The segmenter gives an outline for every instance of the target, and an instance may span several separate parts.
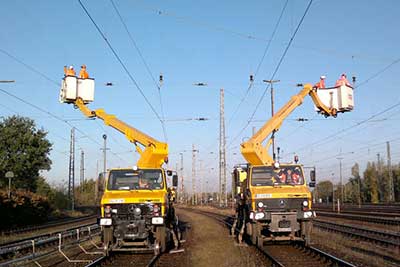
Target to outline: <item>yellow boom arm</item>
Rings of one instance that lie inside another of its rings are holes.
[[[241,144],[241,152],[247,162],[253,165],[264,165],[273,164],[274,160],[268,153],[268,150],[272,140],[271,138],[264,147],[261,143],[272,133],[278,131],[281,126],[283,121],[289,116],[294,109],[301,105],[304,99],[308,95],[310,95],[314,103],[321,113],[326,116],[336,116],[337,110],[329,108],[322,103],[317,94],[315,89],[310,84],[306,84],[299,93],[291,98],[289,102],[282,107],[266,124],[246,142]]]
[[[137,151],[141,155],[136,165],[140,168],[160,168],[164,162],[168,162],[168,144],[160,142],[135,128],[117,119],[115,115],[108,114],[102,109],[98,109],[94,111],[90,110],[85,104],[81,98],[77,98],[74,103],[81,111],[84,115],[90,118],[99,118],[103,120],[105,125],[111,126],[113,128],[124,134],[127,139],[134,144]],[[145,148],[143,150],[139,145],[139,144]]]

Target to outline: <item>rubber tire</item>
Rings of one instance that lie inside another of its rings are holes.
[[[160,247],[160,253],[164,253],[166,250],[166,227],[164,226],[160,226],[156,228],[156,242],[158,242]]]

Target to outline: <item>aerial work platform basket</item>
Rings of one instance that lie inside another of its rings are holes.
[[[354,107],[353,88],[349,86],[343,85],[342,86],[327,88],[323,88],[317,89],[317,94],[322,103],[326,106],[332,109],[336,109],[339,112],[345,112],[353,110]],[[314,108],[318,111],[320,110],[317,107]]]
[[[60,95],[60,99],[59,99],[61,103],[74,103],[77,98],[81,98],[85,104],[94,101],[94,90],[95,84],[93,78],[88,78],[84,79],[73,76],[65,76],[62,81],[61,86]]]

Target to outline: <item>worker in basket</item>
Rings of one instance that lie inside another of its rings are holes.
[[[65,76],[76,76],[76,73],[72,65],[71,66],[70,65],[68,69],[67,66],[64,66],[64,72]]]
[[[82,65],[81,68],[79,75],[79,78],[84,79],[90,78],[89,77],[89,75],[86,69],[86,65]]]
[[[314,85],[314,88],[320,89],[325,88],[325,82],[326,76],[322,75],[321,77],[320,75],[320,81]]]
[[[352,87],[352,86],[347,79],[347,78],[346,74],[343,73],[340,78],[336,81],[335,87],[345,86]]]

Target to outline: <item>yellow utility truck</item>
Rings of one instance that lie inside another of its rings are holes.
[[[60,102],[72,104],[82,112],[87,118],[99,118],[107,125],[122,133],[135,147],[140,156],[136,166],[124,168],[114,168],[107,171],[104,181],[101,200],[101,213],[100,224],[102,228],[102,238],[105,252],[116,251],[153,251],[158,254],[165,251],[169,240],[173,239],[176,247],[177,241],[174,229],[176,230],[176,219],[173,204],[174,198],[171,193],[171,188],[167,187],[167,175],[172,176],[173,187],[177,186],[178,178],[175,172],[165,170],[162,165],[168,161],[168,145],[155,139],[118,119],[113,115],[107,114],[103,109],[91,110],[86,105],[94,100],[94,79],[83,79],[72,76],[65,76],[62,82],[60,97]]]
[[[236,196],[236,217],[232,233],[239,231],[239,241],[241,242],[245,232],[254,244],[261,247],[265,242],[286,240],[303,241],[308,245],[310,241],[310,237],[312,226],[312,219],[316,216],[311,206],[311,193],[308,186],[315,187],[315,169],[310,172],[310,183],[307,185],[302,164],[298,164],[297,158],[294,163],[280,163],[268,154],[268,149],[272,142],[273,135],[277,132],[286,118],[301,104],[307,95],[311,96],[317,111],[326,117],[331,116],[336,117],[338,113],[349,112],[354,108],[353,89],[348,86],[343,86],[325,89],[318,89],[307,83],[298,94],[293,96],[285,105],[266,122],[264,126],[247,141],[241,144],[241,152],[247,163],[235,166],[232,175],[234,192]],[[263,144],[271,134],[271,138]]]

